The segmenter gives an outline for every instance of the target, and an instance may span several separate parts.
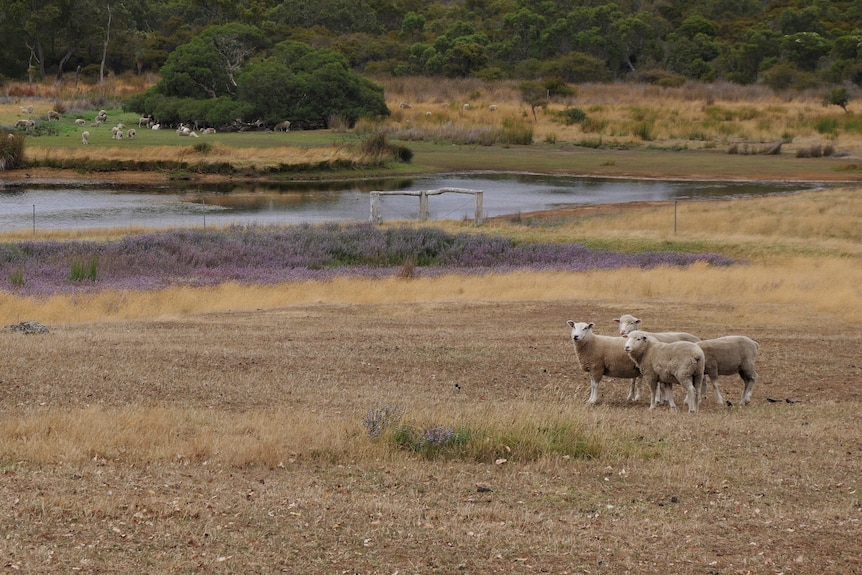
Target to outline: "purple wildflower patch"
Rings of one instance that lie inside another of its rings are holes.
[[[114,241],[29,241],[0,244],[0,289],[24,295],[48,295],[56,293],[79,293],[104,289],[147,290],[179,285],[213,285],[229,281],[251,284],[268,284],[294,281],[329,280],[339,276],[386,277],[397,275],[406,263],[414,267],[417,275],[500,272],[519,270],[564,270],[577,271],[631,267],[686,266],[699,261],[721,266],[733,264],[733,260],[719,255],[672,252],[650,252],[627,254],[589,248],[580,244],[542,243],[519,243],[507,237],[478,234],[453,234],[432,228],[379,228],[369,224],[341,225],[337,224],[303,225],[287,227],[236,226],[223,230],[202,230],[186,229],[130,236]],[[86,274],[69,274],[72,269],[87,263]]]

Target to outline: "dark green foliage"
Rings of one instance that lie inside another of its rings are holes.
[[[847,113],[847,106],[849,102],[849,96],[846,87],[840,86],[832,89],[828,95],[824,99],[824,105],[835,105],[840,107]]]
[[[163,70],[162,81],[145,93],[129,99],[125,108],[140,113],[151,113],[158,121],[170,124],[199,121],[218,127],[224,127],[238,120],[248,123],[256,122],[270,127],[285,120],[324,126],[329,117],[343,118],[350,126],[360,118],[389,115],[381,87],[355,73],[344,56],[332,49],[317,50],[298,42],[283,42],[275,46],[267,56],[265,39],[252,26],[216,26],[174,52]]]
[[[578,108],[567,108],[560,112],[560,114],[562,117],[565,124],[570,125],[583,122],[587,117],[586,113],[582,110]]]
[[[492,79],[532,79],[552,75],[573,82],[637,79],[646,70],[660,69],[687,77],[751,83],[763,80],[760,74],[780,63],[812,75],[783,83],[788,87],[849,82],[862,85],[859,36],[862,32],[862,4],[857,0],[785,0],[777,3],[754,0],[693,0],[661,2],[558,1],[552,2],[418,2],[366,0],[240,0],[225,2],[135,0],[110,4],[113,16],[104,70],[101,59],[107,30],[104,3],[53,0],[5,0],[0,15],[0,76],[21,80],[63,80],[98,82],[103,71],[111,74],[161,72],[167,96],[198,99],[237,94],[239,69],[270,56],[262,51],[246,55],[240,47],[251,46],[265,52],[271,45],[288,39],[340,52],[353,71],[402,75],[425,74]]]

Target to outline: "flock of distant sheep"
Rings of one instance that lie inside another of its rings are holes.
[[[641,395],[638,380],[643,380],[650,394],[650,409],[654,409],[658,404],[667,402],[671,409],[676,409],[671,388],[676,383],[686,391],[685,402],[691,412],[696,412],[705,391],[707,377],[711,382],[719,405],[726,405],[717,385],[718,376],[739,374],[744,383],[741,405],[749,404],[757,378],[755,367],[759,344],[748,336],[734,335],[705,340],[684,332],[649,332],[641,330],[641,320],[627,313],[612,321],[619,324],[620,337],[603,336],[593,333],[594,323],[567,321],[578,362],[590,378],[591,392],[587,403],[594,404],[599,400],[599,384],[604,376],[619,378],[632,378],[628,400],[637,401]]]
[[[123,123],[116,123],[111,129],[113,139],[121,140],[125,138],[134,139],[137,135],[137,128],[127,128]],[[155,130],[161,130],[161,125],[155,122],[151,115],[139,117],[138,128],[145,128]],[[100,110],[93,122],[89,123],[89,128],[97,128],[108,122],[108,114],[106,110]],[[180,125],[176,130],[177,136],[191,137],[196,138],[200,135],[190,126]],[[33,130],[37,124],[34,119],[19,119],[14,127],[25,130]],[[288,120],[275,125],[274,131],[288,131],[291,125]],[[61,114],[55,110],[50,110],[47,115],[48,121],[57,121],[61,120]],[[91,132],[85,131],[81,133],[82,144],[89,144]],[[35,109],[32,105],[20,107],[22,114],[33,114]],[[201,134],[207,135],[217,133],[214,127],[201,130]],[[87,126],[87,121],[81,117],[75,120],[77,126]]]

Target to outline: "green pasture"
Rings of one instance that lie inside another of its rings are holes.
[[[171,128],[156,130],[138,126],[140,115],[116,110],[108,110],[108,122],[97,127],[90,126],[95,120],[97,111],[92,110],[82,113],[65,115],[58,121],[49,122],[43,119],[37,119],[38,127],[36,135],[28,139],[27,145],[33,147],[75,147],[82,146],[81,134],[85,131],[90,132],[89,147],[113,146],[136,149],[151,146],[189,146],[201,142],[217,143],[236,148],[264,148],[288,145],[304,148],[324,147],[346,141],[354,142],[360,139],[349,133],[337,133],[325,130],[317,131],[270,132],[258,131],[219,133],[203,136],[198,130],[199,138],[181,137]],[[136,129],[137,135],[133,140],[125,136],[122,141],[113,138],[112,127],[122,123],[127,129]],[[85,120],[86,124],[82,126],[74,123],[77,118]]]
[[[862,164],[846,158],[799,158],[788,152],[777,155],[731,154],[721,149],[663,149],[656,147],[599,148],[580,146],[572,142],[535,142],[530,145],[462,145],[428,140],[404,141],[392,140],[414,151],[412,163],[371,168],[375,175],[432,173],[479,170],[570,174],[615,177],[652,177],[714,180],[735,179],[821,181],[859,181],[862,177]],[[146,148],[152,146],[173,146],[186,149],[203,142],[235,148],[262,149],[287,146],[306,148],[355,145],[365,137],[352,132],[325,130],[278,132],[254,131],[202,135],[198,138],[180,137],[171,129],[153,130],[138,126],[139,114],[108,110],[108,123],[92,128],[97,110],[65,114],[60,121],[49,122],[39,117],[36,134],[27,138],[26,146],[38,154],[38,148],[82,147],[81,134],[87,130],[90,134],[88,152],[92,154],[101,148],[124,148],[141,150],[141,157],[146,157]],[[111,127],[119,123],[137,131],[137,138],[117,140],[112,137]],[[74,124],[78,117],[87,123],[81,126]]]

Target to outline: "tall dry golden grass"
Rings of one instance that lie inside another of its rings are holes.
[[[749,304],[795,305],[812,313],[832,315],[855,323],[862,322],[862,265],[862,199],[854,187],[752,199],[685,202],[678,209],[678,230],[673,234],[673,203],[666,203],[644,208],[620,209],[598,215],[576,215],[551,221],[511,223],[502,219],[489,222],[480,231],[506,234],[525,241],[614,242],[622,249],[627,243],[659,249],[670,243],[689,244],[699,250],[725,252],[748,263],[721,269],[700,265],[685,270],[675,269],[596,271],[587,273],[524,273],[428,278],[391,278],[383,280],[341,279],[324,283],[309,282],[279,286],[248,286],[227,284],[212,288],[178,287],[156,292],[130,293],[109,291],[90,296],[60,296],[48,298],[21,298],[9,293],[0,294],[0,314],[10,322],[36,318],[51,322],[69,322],[119,320],[310,303],[374,304],[384,302],[516,301],[553,300],[572,296],[589,300],[624,299],[647,301],[722,302],[732,306],[736,315],[750,314]],[[463,222],[440,223],[452,231],[474,230]],[[98,231],[97,238],[110,237],[110,232]]]

